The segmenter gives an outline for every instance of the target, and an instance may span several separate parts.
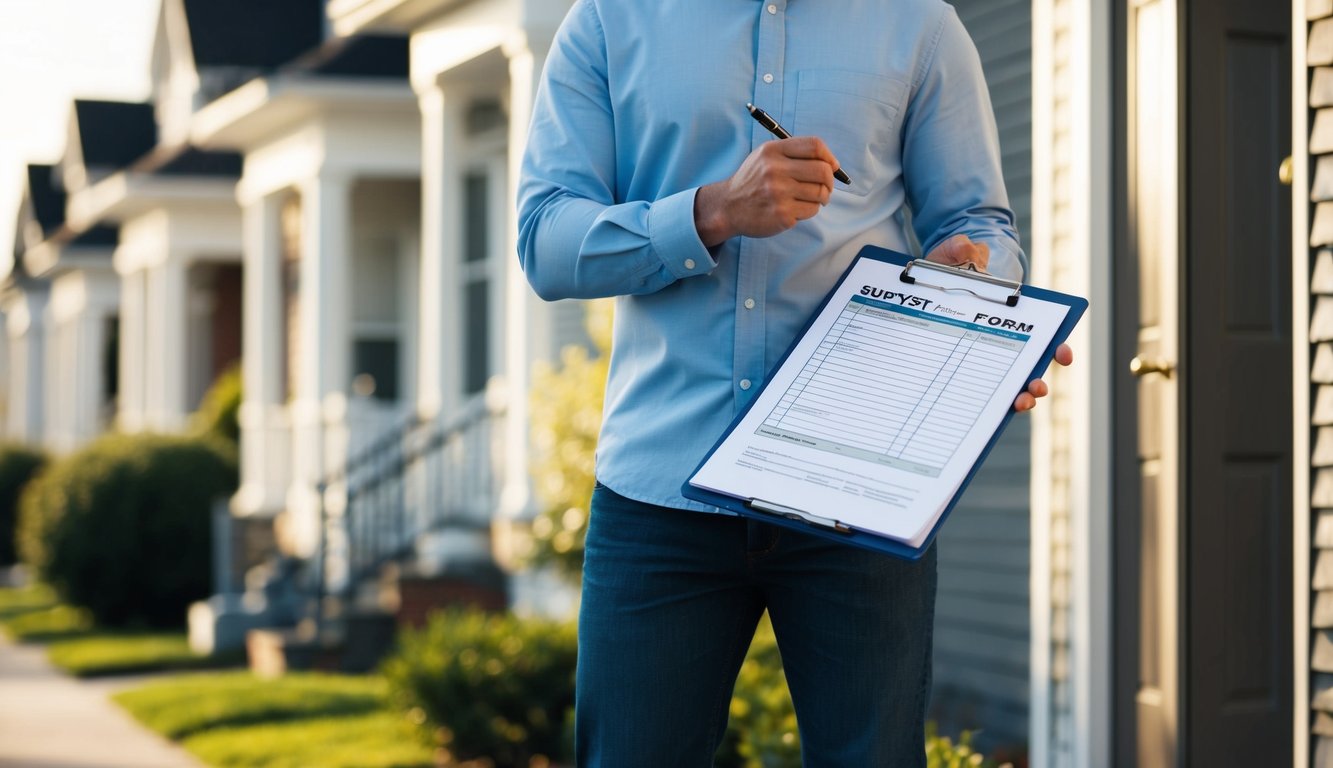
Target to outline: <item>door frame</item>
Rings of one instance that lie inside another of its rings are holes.
[[[1293,768],[1305,768],[1311,764],[1310,668],[1312,515],[1310,505],[1311,480],[1311,354],[1309,332],[1311,250],[1309,246],[1310,218],[1310,186],[1308,137],[1310,128],[1310,111],[1306,90],[1309,74],[1306,58],[1308,42],[1307,0],[1291,0],[1292,97],[1291,102],[1291,151],[1294,159],[1291,189],[1292,242],[1292,342],[1293,492],[1292,496],[1293,574]]]

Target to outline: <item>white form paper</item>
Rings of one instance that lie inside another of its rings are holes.
[[[1012,308],[1001,302],[1013,290],[956,274],[914,270],[915,285],[900,281],[903,266],[865,258],[858,260],[743,418],[690,480],[691,485],[747,501],[758,500],[920,546],[991,439],[1070,309],[1067,305],[1024,297]]]

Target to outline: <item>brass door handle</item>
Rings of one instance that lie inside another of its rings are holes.
[[[1280,183],[1286,186],[1291,186],[1294,179],[1294,162],[1292,156],[1288,156],[1281,162],[1278,174]]]
[[[1141,377],[1153,374],[1160,374],[1165,378],[1171,378],[1175,369],[1175,365],[1165,360],[1145,358],[1141,356],[1136,356],[1129,362],[1129,369],[1131,374],[1136,377]]]

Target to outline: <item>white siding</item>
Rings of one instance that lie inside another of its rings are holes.
[[[935,634],[935,684],[931,713],[946,734],[966,729],[981,729],[975,741],[985,749],[1022,747],[1028,740],[1029,672],[1029,492],[1031,431],[1028,416],[1015,418],[939,536],[940,583]],[[1026,240],[1031,222],[1032,157],[1031,12],[1028,0],[957,0],[954,5],[978,47],[996,115],[1006,184],[1021,238]]]

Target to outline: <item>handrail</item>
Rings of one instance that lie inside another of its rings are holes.
[[[492,458],[497,431],[492,428],[506,409],[480,394],[451,416],[425,420],[415,417],[385,432],[316,484],[319,507],[319,539],[314,559],[315,617],[318,632],[328,623],[329,597],[344,597],[388,563],[409,553],[420,535],[451,526],[481,524],[478,513],[489,516],[497,496]]]

